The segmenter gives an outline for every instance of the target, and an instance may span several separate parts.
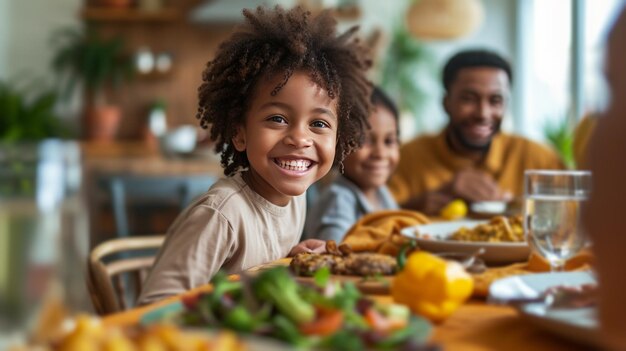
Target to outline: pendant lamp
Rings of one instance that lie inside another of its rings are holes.
[[[453,39],[468,35],[479,27],[484,17],[484,9],[480,0],[415,0],[408,10],[406,19],[409,32],[415,37],[422,40]]]

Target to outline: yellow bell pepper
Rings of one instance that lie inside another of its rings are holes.
[[[446,260],[426,252],[419,251],[410,254],[405,265],[399,273],[397,273],[391,284],[391,294],[395,302],[407,305],[415,313],[423,316],[434,322],[442,321],[449,316],[471,295],[473,288],[473,280],[460,263]]]

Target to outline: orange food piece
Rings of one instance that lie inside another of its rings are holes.
[[[593,264],[593,256],[590,250],[585,249],[575,256],[566,261],[564,268],[567,271],[585,268]],[[527,266],[527,269],[534,272],[545,272],[550,271],[550,266],[549,262],[540,256],[534,253],[532,253],[529,258]]]
[[[341,310],[319,308],[316,319],[310,322],[299,325],[299,331],[306,335],[312,335],[325,336],[330,335],[340,330],[345,316]]]
[[[376,310],[372,308],[370,308],[365,312],[364,316],[367,322],[374,330],[379,331],[384,333],[395,330],[405,328],[407,323],[406,320],[394,319],[386,317]]]

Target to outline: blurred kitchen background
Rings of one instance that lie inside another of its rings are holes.
[[[388,91],[399,104],[402,111],[401,128],[402,140],[437,131],[447,122],[441,104],[443,90],[439,71],[447,58],[460,49],[472,47],[492,48],[510,59],[515,70],[510,108],[503,129],[554,145],[565,158],[571,158],[571,136],[574,127],[583,116],[602,110],[608,96],[601,74],[605,33],[624,0],[183,0],[0,0],[0,141],[33,140],[56,137],[80,142],[84,198],[89,215],[90,247],[110,237],[164,232],[180,210],[223,173],[206,135],[196,124],[197,91],[206,62],[211,59],[218,45],[242,19],[241,8],[264,4],[290,6],[300,4],[316,11],[331,9],[344,30],[355,24],[361,25],[360,34],[375,53],[375,65],[370,77]]]

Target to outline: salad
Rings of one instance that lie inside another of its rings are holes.
[[[213,289],[211,293],[203,293],[183,298],[183,310],[168,317],[175,323],[186,326],[228,329],[243,333],[266,336],[284,341],[297,349],[370,350],[419,350],[432,349],[426,343],[432,327],[428,321],[412,314],[405,305],[378,303],[363,296],[353,284],[329,281],[330,273],[328,269],[321,269],[314,276],[315,285],[301,285],[296,282],[286,267],[276,267],[252,276],[245,275],[238,281],[231,280],[221,272],[212,279]]]

